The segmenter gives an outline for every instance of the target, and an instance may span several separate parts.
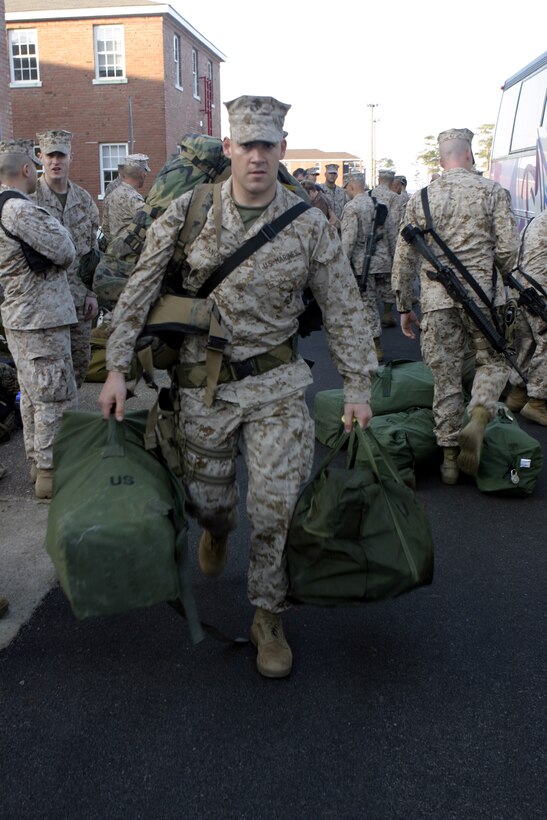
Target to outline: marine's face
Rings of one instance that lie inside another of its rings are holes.
[[[242,144],[225,138],[223,145],[225,155],[231,159],[232,181],[232,191],[235,201],[242,205],[258,206],[268,204],[273,198],[275,194],[276,184],[279,162],[285,156],[286,144],[285,140],[275,144],[267,142],[257,141]]]
[[[331,185],[331,186],[335,185],[336,181],[338,175],[337,172],[327,172],[325,176],[327,184]]]
[[[67,180],[69,172],[71,160],[71,155],[65,154],[61,152],[46,153],[48,154],[41,153],[40,157],[43,163],[44,174],[47,180]]]

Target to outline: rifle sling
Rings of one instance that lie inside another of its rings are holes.
[[[216,269],[201,286],[196,294],[196,298],[205,298],[235,269],[267,242],[273,240],[282,230],[302,213],[312,207],[305,202],[301,201],[283,213],[272,222],[263,226],[258,233],[249,239]]]
[[[421,188],[421,199],[426,221],[426,225],[425,232],[430,234],[454,267],[455,267],[481,300],[488,308],[496,328],[500,334],[502,331],[499,324],[499,320],[494,308],[493,304],[479,284],[457,256],[437,233],[433,225],[428,196],[427,187]]]

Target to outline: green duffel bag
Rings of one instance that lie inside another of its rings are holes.
[[[187,524],[184,511],[185,498],[182,485],[161,461],[151,452],[144,449],[143,436],[146,426],[147,410],[128,412],[123,422],[116,422],[113,416],[106,422],[98,412],[69,412],[64,414],[60,430],[54,442],[54,495],[50,505],[45,546],[54,564],[58,578],[76,616],[82,618],[122,613],[161,602],[183,603],[194,643],[203,638],[190,585],[187,561]]]
[[[493,420],[487,425],[483,442],[478,473],[474,478],[479,491],[517,497],[530,495],[535,487],[543,466],[543,457],[541,444],[521,428],[512,413],[505,404],[499,402],[497,413]],[[464,424],[468,421],[467,411],[464,418]]]
[[[429,368],[422,361],[394,360],[379,367],[371,382],[371,408],[374,416],[396,413],[417,407],[432,408],[433,402],[433,377]],[[343,430],[342,418],[344,405],[344,396],[342,388],[317,392],[314,401],[315,434],[320,443],[332,448]]]
[[[411,408],[411,409],[392,414],[373,416],[370,425],[370,429],[378,440],[383,446],[399,470],[406,468],[413,469],[439,461],[442,452],[437,444],[434,431],[434,422],[433,411],[427,408]],[[357,454],[357,462],[368,459],[359,446]]]
[[[420,586],[431,583],[433,575],[433,544],[428,520],[413,491],[405,485],[386,451],[372,433],[356,427],[349,440],[349,452],[355,456],[358,444],[367,457],[367,463],[357,464],[354,457],[346,470],[329,466],[344,444],[345,434],[339,437],[337,444],[298,499],[288,533],[287,554],[289,577],[289,597],[292,601],[325,606],[355,605],[391,598]],[[372,447],[381,457],[374,456]]]

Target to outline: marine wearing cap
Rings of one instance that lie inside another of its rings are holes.
[[[4,141],[0,142],[0,154],[24,154],[34,163],[38,165],[42,164],[34,154],[34,144],[33,140],[27,139],[19,139],[15,140]]]
[[[291,106],[278,101],[272,97],[257,97],[245,95],[225,103],[229,118],[230,130],[230,136],[233,141],[240,144],[259,141],[275,144],[281,142],[285,135],[283,128],[285,117]]]
[[[70,155],[72,151],[72,133],[65,130],[51,130],[36,134],[37,135],[41,152],[45,154],[60,153],[66,155]]]
[[[335,173],[337,174],[340,166],[337,164],[327,164],[325,169],[326,173]]]
[[[389,169],[381,168],[378,172],[378,178],[380,179],[384,179],[392,181],[393,180],[395,176],[395,172],[394,171]]]

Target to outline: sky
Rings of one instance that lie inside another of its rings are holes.
[[[425,0],[368,4],[347,0],[326,4],[304,0],[281,4],[218,0],[203,0],[201,4],[171,0],[171,5],[227,57],[221,68],[221,100],[227,101],[244,94],[272,96],[292,106],[285,119],[288,147],[352,153],[363,159],[369,168],[371,151],[371,112],[375,121],[375,159],[390,158],[395,164],[397,173],[407,174],[410,190],[428,181],[425,170],[418,180],[417,154],[425,149],[425,137],[449,128],[467,127],[475,132],[484,123],[495,123],[504,81],[547,49],[547,4],[538,0],[513,5],[524,10],[520,18],[501,11],[502,4],[488,0],[449,2]],[[223,136],[229,133],[223,107]]]

